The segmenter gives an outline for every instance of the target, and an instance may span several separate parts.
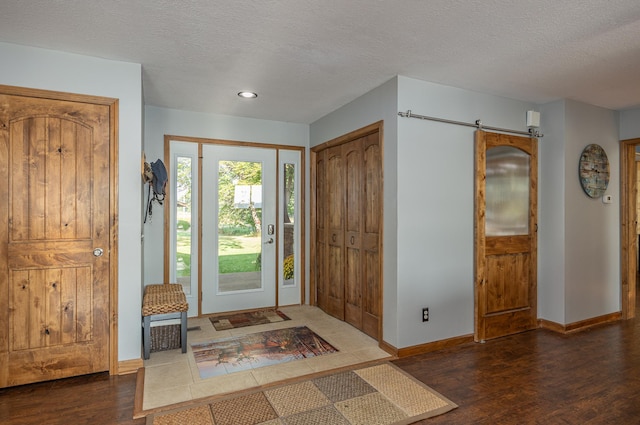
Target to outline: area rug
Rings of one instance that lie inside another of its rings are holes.
[[[222,398],[192,406],[154,414],[147,417],[147,425],[177,425],[181,424],[202,425],[274,425],[278,424],[297,425],[321,424],[342,425],[403,425],[445,413],[457,407],[454,403],[389,362],[331,374],[271,388]]]
[[[272,309],[258,311],[237,313],[221,316],[210,317],[210,320],[216,330],[218,331],[250,326],[265,324],[290,320],[290,318],[280,311]]]
[[[229,337],[203,343],[191,344],[192,349],[200,377],[203,379],[235,372],[263,367],[299,359],[313,357],[337,352],[338,350],[306,326],[296,327],[262,332],[239,336]]]

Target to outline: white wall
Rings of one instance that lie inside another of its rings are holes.
[[[564,241],[565,223],[565,169],[565,100],[539,106],[539,110],[541,114],[541,131],[544,137],[538,139],[539,165],[538,216],[538,317],[556,323],[565,324],[565,245]]]
[[[154,161],[159,158],[164,159],[164,136],[168,135],[275,144],[307,147],[309,142],[309,125],[246,118],[193,112],[147,106],[145,112],[144,152],[148,161]],[[144,226],[144,284],[163,282],[163,243],[164,238],[163,213],[162,207],[154,203],[152,220],[147,222]]]
[[[636,138],[640,138],[640,108],[635,109],[625,110],[619,112],[619,123],[620,139],[623,140]]]
[[[565,201],[566,207],[564,240],[565,246],[565,287],[566,309],[565,324],[571,323],[620,311],[620,193],[618,116],[617,112],[566,99],[565,114],[566,119],[565,136]],[[610,180],[606,194],[613,195],[613,204],[604,204],[600,198],[592,199],[585,194],[578,180],[578,163],[582,150],[591,143],[601,145],[607,154],[610,166]]]
[[[406,347],[474,333],[474,231],[474,128],[408,118],[399,118],[398,127],[398,309],[399,347]],[[535,109],[533,104],[407,78],[399,76],[398,103],[399,111],[411,110],[416,114],[472,123],[479,119],[486,125],[522,131],[526,131],[526,111]],[[430,320],[424,324],[421,320],[422,307],[430,307]]]
[[[383,165],[384,169],[383,182],[383,203],[384,207],[383,228],[384,261],[383,268],[383,340],[396,347],[398,339],[397,302],[397,189],[397,79],[394,78],[357,99],[311,124],[310,129],[310,146],[313,147],[383,119]]]
[[[120,361],[140,358],[141,337],[140,326],[141,286],[140,280],[142,264],[140,239],[141,229],[141,211],[138,207],[141,198],[140,157],[142,134],[142,108],[141,65],[114,61],[4,43],[0,43],[0,84],[116,98],[119,99],[118,201],[119,205],[118,260],[119,309],[118,356]]]

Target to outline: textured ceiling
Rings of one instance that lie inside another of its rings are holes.
[[[142,64],[145,104],[155,106],[309,124],[397,75],[538,103],[568,98],[611,109],[622,109],[640,106],[640,0],[282,0],[225,1],[214,0],[3,0],[0,9],[0,41],[40,47]],[[244,89],[260,93],[254,101],[239,99],[235,93]]]

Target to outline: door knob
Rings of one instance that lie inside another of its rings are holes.
[[[273,238],[269,238],[265,243],[266,244],[273,244],[274,240]]]
[[[104,251],[102,248],[95,248],[93,251],[93,255],[96,257],[101,257],[103,255]]]

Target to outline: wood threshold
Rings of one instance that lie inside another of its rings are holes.
[[[135,373],[140,369],[144,367],[143,359],[140,358],[136,359],[132,359],[118,362],[117,373],[119,375],[123,375]]]
[[[138,369],[137,373],[134,403],[133,412],[133,418],[136,419],[146,416],[149,412],[143,412],[144,383],[145,373],[145,368],[143,367]]]

